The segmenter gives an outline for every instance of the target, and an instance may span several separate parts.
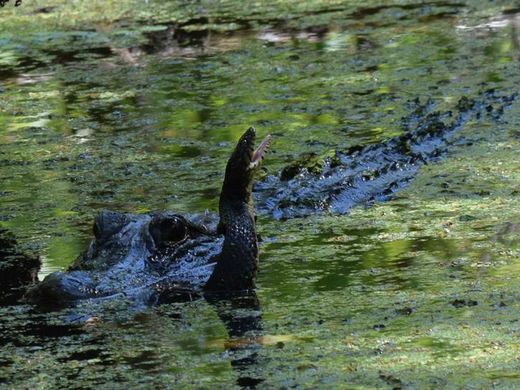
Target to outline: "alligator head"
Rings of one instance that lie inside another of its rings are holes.
[[[257,269],[258,251],[251,193],[255,173],[270,142],[270,135],[254,150],[255,130],[251,127],[241,137],[228,162],[219,203],[220,218],[207,214],[200,216],[184,216],[170,212],[135,215],[103,210],[96,218],[94,224],[94,238],[87,249],[66,272],[57,272],[49,275],[25,295],[29,302],[57,305],[70,304],[79,300],[92,298],[105,299],[117,296],[136,297],[145,302],[155,302],[158,296],[177,291],[224,291],[253,289]]]

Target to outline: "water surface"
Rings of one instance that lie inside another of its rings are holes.
[[[433,99],[441,110],[450,110],[461,96],[473,97],[486,88],[513,94],[519,82],[519,14],[513,2],[467,5],[451,2],[350,3],[273,3],[247,8],[236,2],[190,5],[122,2],[119,9],[109,2],[70,5],[57,0],[47,7],[38,2],[0,9],[0,178],[0,224],[17,235],[24,246],[42,254],[42,275],[66,268],[90,241],[93,216],[103,208],[137,212],[172,210],[191,213],[216,210],[225,161],[235,141],[248,126],[256,126],[260,137],[270,133],[276,141],[264,162],[264,174],[274,174],[306,152],[326,156],[335,150],[382,141],[401,132],[400,118],[409,113],[408,101]],[[480,387],[519,385],[519,201],[520,165],[518,160],[520,112],[516,102],[500,121],[487,118],[467,124],[445,160],[422,168],[417,178],[393,200],[338,216],[324,214],[281,222],[262,215],[257,224],[262,240],[257,300],[212,303],[205,300],[137,309],[123,302],[54,313],[38,313],[26,305],[1,308],[0,382],[9,387],[153,386],[368,387],[438,387],[456,385]],[[81,325],[85,315],[100,318],[93,324]]]

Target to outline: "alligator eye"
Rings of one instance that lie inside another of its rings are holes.
[[[156,245],[160,247],[177,243],[182,241],[186,238],[188,231],[185,220],[181,217],[170,215],[160,215],[153,218],[150,222],[149,227],[149,231]]]
[[[175,218],[172,223],[166,226],[163,232],[164,234],[164,239],[169,242],[176,242],[184,240],[187,234],[187,229],[185,224],[179,219]]]

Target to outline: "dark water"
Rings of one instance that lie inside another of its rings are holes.
[[[473,97],[489,87],[508,94],[516,91],[519,80],[519,14],[513,3],[469,5],[438,2],[392,6],[386,4],[297,6],[291,13],[282,2],[257,11],[232,3],[198,8],[192,4],[169,14],[155,3],[155,23],[145,23],[139,16],[89,20],[82,19],[75,25],[52,25],[52,16],[62,8],[46,10],[24,2],[22,10],[36,21],[24,31],[24,17],[0,8],[4,24],[0,31],[0,225],[15,233],[23,245],[42,254],[42,275],[67,267],[89,242],[93,217],[102,207],[138,213],[164,209],[193,212],[216,209],[224,165],[234,142],[248,126],[255,125],[260,136],[271,133],[276,141],[264,162],[264,174],[275,174],[305,152],[327,157],[332,151],[381,142],[402,132],[400,119],[409,113],[408,101],[433,99],[441,110],[451,110],[461,96]],[[414,182],[393,200],[341,216],[320,215],[280,222],[263,215],[257,223],[262,240],[257,296],[226,302],[197,301],[139,309],[120,301],[55,313],[39,313],[27,305],[0,309],[0,383],[10,387],[154,386],[215,387],[245,386],[338,388],[344,386],[436,388],[451,385],[482,387],[519,385],[519,232],[520,218],[518,157],[520,112],[516,102],[499,122],[488,118],[467,123],[445,161],[422,168]],[[89,315],[100,319],[82,325]]]

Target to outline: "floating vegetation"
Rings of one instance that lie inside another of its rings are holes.
[[[137,213],[160,209],[186,213],[216,209],[224,167],[230,146],[248,126],[256,126],[260,137],[272,133],[274,141],[262,175],[298,176],[303,168],[319,174],[325,160],[337,165],[338,151],[367,150],[403,137],[402,117],[413,117],[415,101],[436,103],[435,112],[461,111],[483,91],[494,90],[497,96],[512,96],[520,83],[518,67],[518,6],[514,1],[460,3],[401,1],[341,2],[302,1],[236,2],[34,0],[17,6],[10,0],[0,11],[0,228],[10,230],[22,248],[42,254],[41,276],[69,266],[90,241],[93,216],[102,208]],[[390,200],[350,209],[348,215],[315,214],[282,222],[261,214],[257,223],[260,236],[260,270],[256,295],[228,301],[196,300],[150,308],[136,307],[124,299],[45,313],[21,304],[0,308],[0,383],[7,388],[112,387],[358,387],[363,388],[518,387],[519,321],[520,109],[517,100],[497,115],[477,114],[467,119],[438,158],[421,165],[407,187],[393,193]],[[366,168],[363,175],[372,180],[377,172]]]

